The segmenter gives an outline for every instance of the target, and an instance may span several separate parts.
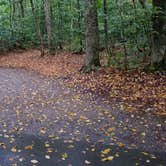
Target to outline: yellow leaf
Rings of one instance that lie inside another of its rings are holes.
[[[142,131],[141,136],[146,136],[146,134],[147,133],[143,132]]]
[[[115,128],[114,127],[110,127],[109,129],[108,127],[108,132],[111,132],[115,130]]]
[[[102,161],[111,161],[115,158],[113,156],[109,156],[107,157],[102,159]]]
[[[19,161],[22,162],[23,162],[24,158],[19,158]]]
[[[32,145],[28,145],[23,148],[26,150],[32,150],[33,148],[33,146]]]
[[[41,134],[45,134],[46,132],[46,128],[41,128],[40,131]]]
[[[87,160],[85,160],[85,164],[89,164],[87,165],[91,164],[91,162]]]
[[[67,153],[64,153],[61,155],[62,157],[61,156],[62,160],[67,160],[65,159],[69,156],[68,155]]]
[[[83,115],[82,116],[81,114],[80,119],[85,120],[87,119],[87,117]]]
[[[102,154],[108,154],[110,152],[110,148],[108,148],[104,150],[103,149]]]
[[[3,147],[1,148],[6,149],[6,145],[4,143],[0,143],[0,147]]]
[[[116,152],[115,157],[119,157],[119,153],[117,153]]]
[[[50,144],[46,143],[45,142],[45,146],[46,148],[50,147]]]
[[[124,147],[125,145],[121,142],[117,142],[117,145],[120,147]]]
[[[130,129],[134,132],[138,131],[134,128]]]
[[[149,154],[145,152],[141,152],[143,155],[148,156]]]
[[[95,150],[95,148],[92,148],[91,151],[94,152]]]
[[[13,152],[17,152],[17,148],[15,147],[14,147],[10,150]]]
[[[34,159],[35,160],[31,160],[31,163],[36,164],[38,163],[38,161]]]
[[[35,96],[36,94],[36,92],[32,92],[32,95]]]
[[[53,151],[53,149],[52,148],[48,148],[47,151],[47,153],[52,153]]]
[[[48,155],[45,155],[46,160],[47,159],[48,159],[52,158]]]

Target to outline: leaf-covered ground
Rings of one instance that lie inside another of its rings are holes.
[[[155,107],[151,104],[143,106],[141,111],[130,110],[128,105],[135,102],[136,110],[139,109],[137,100],[133,101],[128,89],[121,87],[120,85],[125,86],[131,83],[131,92],[133,87],[137,87],[140,83],[146,90],[139,93],[143,94],[147,89],[156,88],[155,92],[158,96],[159,89],[163,94],[159,100],[164,101],[164,76],[151,75],[147,75],[143,73],[134,73],[132,78],[130,74],[111,69],[103,70],[103,69],[96,73],[81,75],[76,72],[81,66],[83,60],[79,55],[75,55],[63,53],[59,54],[55,57],[50,57],[40,58],[38,51],[32,50],[27,52],[14,54],[1,58],[0,61],[1,66],[7,66],[0,69],[0,166],[30,166],[35,165],[44,166],[48,165],[67,166],[84,166],[88,165],[95,166],[129,166],[127,165],[153,166],[166,165],[166,161],[165,157],[166,153],[166,121],[163,110],[156,109],[162,116],[152,114]],[[151,84],[150,78],[160,78],[160,83],[157,87]],[[34,70],[45,75],[40,75],[35,72],[16,68],[19,67]],[[149,80],[149,84],[143,83],[144,79]],[[139,83],[137,76],[142,78]],[[64,55],[64,60],[59,59]],[[65,63],[65,69],[61,66]],[[144,100],[149,99],[146,95]],[[125,81],[122,74],[125,74]],[[134,79],[132,83],[129,79]],[[133,104],[130,108],[134,108]],[[108,88],[108,83],[111,84]],[[125,98],[118,97],[118,95]],[[153,98],[153,92],[151,96]]]
[[[38,50],[28,50],[20,53],[16,52],[12,52],[0,57],[0,67],[17,67],[29,69],[37,72],[44,75],[52,77],[60,77],[66,79],[68,86],[76,88],[85,92],[88,91],[101,95],[109,100],[112,104],[118,102],[123,110],[131,111],[152,112],[150,113],[166,116],[166,75],[162,74],[147,74],[142,71],[130,71],[126,72],[119,69],[111,68],[105,68],[103,67],[97,72],[89,74],[80,74],[79,70],[83,64],[83,56],[81,55],[74,54],[63,52],[58,53],[54,56],[46,56],[42,59]],[[101,63],[105,65],[106,58],[102,58]]]

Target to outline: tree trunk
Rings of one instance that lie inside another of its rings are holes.
[[[89,72],[96,69],[96,68],[100,66],[99,55],[99,34],[98,25],[97,12],[96,1],[94,0],[86,0],[85,3],[86,6],[85,17],[86,33],[85,31],[86,52],[84,65],[81,70],[81,72]]]
[[[139,0],[139,2],[141,5],[144,10],[146,7],[145,2],[147,1],[145,0]]]
[[[77,0],[77,4],[78,16],[78,27],[79,31],[80,43],[80,52],[82,52],[83,47],[82,34],[81,21],[82,15],[80,3],[80,0]]]
[[[62,35],[62,28],[63,30],[62,25],[62,19],[63,21],[62,14],[62,9],[60,0],[58,0],[57,4],[58,10],[58,26],[57,24],[58,32],[58,42],[57,43],[58,49],[62,50],[63,48],[62,42],[63,36],[62,38],[63,33]]]
[[[158,8],[158,12],[154,13],[152,18],[153,24],[153,28],[152,45],[151,63],[153,65],[162,63],[163,61],[165,64],[166,60],[166,0],[153,0],[153,7],[154,7]]]
[[[24,25],[24,20],[25,16],[24,13],[24,9],[23,0],[21,0],[19,1],[20,9],[20,32],[22,37],[22,41],[19,41],[22,42],[24,42],[25,38]],[[21,47],[21,43],[20,44]]]
[[[105,42],[105,48],[108,54],[109,51],[108,46],[108,24],[107,17],[108,17],[107,13],[108,15],[107,10],[107,0],[103,0],[103,5],[104,19],[104,30],[105,40],[104,38]]]
[[[24,18],[24,11],[23,0],[20,0],[19,3],[20,3],[21,13],[21,17]]]
[[[52,32],[51,21],[51,7],[50,0],[44,0],[44,4],[45,18],[46,27],[47,35],[47,43],[49,51],[51,51],[51,46],[52,48],[51,43],[51,36]]]
[[[70,50],[72,50],[72,43],[74,35],[74,18],[71,11],[71,13],[70,22],[70,42],[71,40],[70,46]],[[70,0],[70,12],[71,10],[72,12],[73,7],[73,0]]]
[[[33,0],[30,0],[31,7],[33,16],[34,18],[34,22],[37,36],[40,43],[40,47],[41,57],[44,56],[44,49],[42,36],[40,26],[39,19],[38,21],[37,15],[35,11],[35,9],[34,5]]]
[[[12,2],[13,1],[9,0],[10,8],[10,26],[11,36],[12,40],[14,37],[14,33],[13,20],[13,13]]]

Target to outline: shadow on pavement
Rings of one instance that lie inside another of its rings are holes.
[[[0,166],[30,166],[34,165],[35,166],[84,166],[88,165],[95,166],[133,166],[137,165],[144,166],[158,166],[165,165],[166,163],[165,153],[151,154],[137,150],[133,150],[118,146],[109,145],[105,145],[101,143],[93,144],[85,141],[79,140],[75,141],[69,140],[63,140],[54,137],[46,139],[47,138],[33,136],[29,135],[21,135],[15,137],[15,142],[12,144],[6,142],[5,138],[0,137],[0,143],[5,142],[6,149],[0,148]],[[112,161],[100,161],[103,159],[109,160],[109,156]],[[105,150],[105,152],[101,152]]]

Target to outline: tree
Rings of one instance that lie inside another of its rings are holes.
[[[140,5],[141,3],[142,8],[146,9],[145,8],[145,4],[146,0],[139,0]]]
[[[153,28],[152,45],[151,63],[152,64],[160,64],[162,62],[166,63],[166,1],[164,0],[153,0],[153,7],[157,9],[157,10],[153,15],[152,22],[153,20]]]
[[[22,39],[22,43],[25,39],[24,26],[24,21],[25,17],[24,10],[24,6],[23,2],[25,2],[23,0],[19,0],[20,14],[20,30]],[[20,45],[21,47],[21,44]]]
[[[46,27],[47,35],[47,43],[49,51],[51,51],[52,47],[52,35],[51,37],[52,33],[51,16],[51,4],[50,0],[44,0],[44,4],[45,18]]]
[[[108,48],[108,29],[107,16],[108,18],[107,11],[107,0],[103,0],[103,6],[104,20],[104,28],[105,42],[105,48],[108,54],[109,51]]]
[[[81,7],[80,0],[77,0],[77,4],[78,16],[78,25],[79,35],[80,41],[79,39],[80,48],[80,52],[82,52],[83,46],[82,35],[82,31],[81,22],[82,16]]]
[[[58,22],[57,26],[58,34],[58,38],[57,45],[58,49],[62,50],[63,49],[62,38],[63,40],[62,28],[63,30],[62,19],[63,21],[62,14],[62,9],[61,2],[62,1],[58,0],[57,5],[58,10],[57,8],[58,12]]]
[[[42,36],[40,26],[39,19],[37,18],[37,14],[36,14],[34,5],[33,0],[30,0],[31,7],[33,16],[34,18],[34,22],[35,26],[38,39],[40,43],[40,48],[41,56],[44,56],[44,49]]]
[[[81,70],[83,72],[89,72],[96,69],[99,65],[100,67],[99,54],[99,36],[98,23],[97,12],[96,1],[94,0],[85,0],[85,9],[86,7],[85,16],[85,27],[86,25],[85,40],[86,44],[85,45],[86,52],[84,64]]]

